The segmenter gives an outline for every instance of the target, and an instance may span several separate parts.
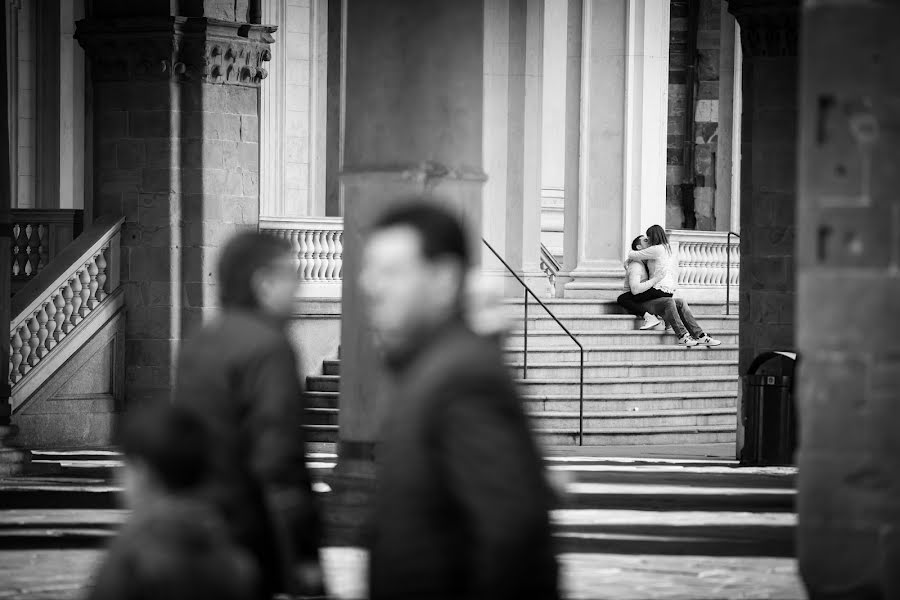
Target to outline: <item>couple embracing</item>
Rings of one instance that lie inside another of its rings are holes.
[[[625,287],[627,291],[618,297],[618,303],[630,313],[645,318],[641,330],[653,329],[661,324],[659,316],[663,317],[666,324],[674,330],[678,345],[689,348],[697,346],[719,346],[721,342],[707,335],[697,322],[685,299],[674,297],[678,279],[678,258],[672,252],[665,230],[660,225],[653,225],[642,235],[633,240],[625,265],[627,275]]]

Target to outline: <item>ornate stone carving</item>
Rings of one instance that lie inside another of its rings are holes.
[[[729,0],[729,10],[736,18],[741,28],[742,49],[746,55],[755,57],[774,56],[798,56],[798,36],[800,16],[800,0]]]
[[[92,60],[95,79],[107,81],[162,80],[181,82],[193,81],[256,86],[268,75],[263,64],[271,59],[270,45],[274,40],[275,27],[177,17],[168,19],[100,20],[85,20],[78,22],[76,37]]]

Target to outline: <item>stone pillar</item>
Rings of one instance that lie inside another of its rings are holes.
[[[12,188],[10,165],[11,151],[9,121],[3,117],[0,121],[0,193],[0,248],[0,296],[3,300],[0,304],[0,322],[7,323],[11,322],[10,299],[11,294],[11,261],[12,227],[10,211],[12,207]],[[7,431],[1,429],[10,425],[11,409],[10,399],[11,389],[9,384],[10,346],[4,341],[0,346],[0,436],[5,437]],[[0,115],[8,114],[9,91],[7,53],[9,49],[6,44],[0,44]],[[6,31],[8,11],[0,11],[0,31]]]
[[[728,12],[726,2],[720,4],[719,67],[719,75],[717,88],[718,110],[718,122],[716,144],[714,214],[716,231],[731,231],[733,199],[732,192],[734,157],[734,144],[740,142],[740,137],[734,135],[740,131],[735,126],[740,117],[740,111],[735,111],[737,98],[739,108],[740,80],[735,78],[735,60],[740,51],[736,38],[736,23],[734,17]],[[701,99],[704,92],[701,88]]]
[[[342,372],[339,425],[338,463],[332,485],[334,492],[328,518],[337,543],[358,543],[374,480],[373,454],[386,398],[384,376],[366,324],[358,283],[361,248],[369,225],[387,207],[401,198],[424,195],[453,208],[468,224],[474,251],[480,252],[482,174],[483,48],[484,7],[482,1],[404,0],[376,3],[365,0],[348,0],[346,7],[346,111],[342,184],[345,201],[341,345]]]
[[[547,281],[540,268],[541,216],[541,173],[543,37],[544,0],[486,0],[484,11],[484,123],[483,142],[486,170],[490,175],[484,190],[483,236],[536,293],[548,295]],[[482,247],[483,272],[489,279],[502,282],[506,295],[519,296],[524,292],[521,286],[487,248]]]
[[[542,208],[541,221],[541,240],[552,254],[560,258],[563,253],[565,166],[565,140],[567,39],[567,2],[545,2],[543,57],[543,79],[541,161]]]
[[[755,356],[766,350],[790,350],[794,348],[794,257],[797,115],[797,56],[798,0],[775,1],[729,0],[729,9],[740,23],[743,54],[743,115],[741,147],[741,204],[740,333],[739,370],[744,374]]]
[[[564,267],[565,295],[569,297],[595,297],[611,299],[621,293],[623,274],[623,254],[631,237],[650,225],[665,222],[665,177],[667,102],[669,3],[646,0],[585,0],[582,8],[581,63],[580,96],[570,97],[567,82],[567,107],[580,97],[580,128],[578,194],[569,194],[570,178],[567,174],[566,204],[577,203],[577,209],[566,209]],[[567,159],[572,155],[567,141]]]
[[[897,326],[888,319],[900,294],[900,203],[896,195],[900,174],[896,168],[896,151],[900,151],[900,133],[895,126],[900,118],[900,58],[897,33],[900,22],[900,7],[892,2],[849,1],[840,3],[804,3],[800,57],[800,121],[797,250],[798,289],[797,334],[802,361],[798,388],[800,425],[798,559],[810,599],[900,598],[900,437],[896,434],[900,413],[900,339]]]
[[[92,61],[94,112],[95,184],[94,215],[124,215],[121,282],[125,288],[128,311],[125,339],[125,396],[128,403],[169,398],[178,345],[216,306],[215,265],[218,249],[235,231],[257,227],[259,210],[259,82],[267,75],[263,65],[269,59],[273,28],[249,24],[246,4],[242,14],[235,14],[235,3],[225,0],[187,3],[181,7],[191,16],[174,15],[111,1],[95,3],[93,17],[79,22],[76,35]]]

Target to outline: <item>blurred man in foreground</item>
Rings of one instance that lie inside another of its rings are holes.
[[[319,561],[320,522],[305,461],[305,446],[302,428],[302,386],[298,376],[296,355],[284,330],[292,312],[298,280],[289,244],[284,240],[260,233],[242,233],[231,239],[222,252],[217,270],[222,314],[185,343],[180,351],[175,403],[191,408],[211,430],[212,470],[207,496],[222,512],[236,540],[256,559],[261,575],[260,597],[268,598],[278,591],[316,595],[322,593],[322,579]]]
[[[371,322],[396,385],[378,453],[379,470],[371,549],[370,586],[371,599],[557,599],[557,566],[552,548],[549,519],[552,497],[524,410],[495,340],[475,334],[465,325],[463,305],[464,284],[469,264],[468,244],[460,223],[444,209],[422,202],[395,207],[378,220],[364,249],[361,284],[368,303]]]

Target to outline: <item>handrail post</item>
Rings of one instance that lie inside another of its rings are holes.
[[[528,357],[528,292],[527,288],[524,292],[524,341],[523,364],[523,379],[527,379]]]
[[[584,412],[584,349],[580,345],[580,370],[579,393],[579,446],[583,446]]]

